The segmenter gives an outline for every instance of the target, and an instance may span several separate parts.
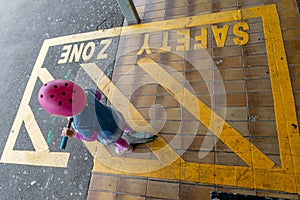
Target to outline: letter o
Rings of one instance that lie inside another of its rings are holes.
[[[87,43],[84,49],[82,54],[82,58],[84,61],[88,61],[93,55],[95,51],[95,44],[94,42],[90,42],[88,43]],[[88,53],[89,48],[90,50]]]

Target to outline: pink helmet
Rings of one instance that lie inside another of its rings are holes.
[[[42,107],[50,113],[57,115],[64,116],[73,116],[79,114],[84,108],[86,104],[86,99],[85,94],[82,88],[76,84],[70,81],[66,80],[52,80],[42,86],[39,91],[38,95],[38,99]]]

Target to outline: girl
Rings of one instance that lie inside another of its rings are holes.
[[[101,93],[93,89],[88,89],[84,90],[79,86],[73,82],[66,80],[52,80],[42,86],[38,94],[38,99],[42,107],[50,113],[61,116],[69,117],[73,117],[74,127],[76,129],[70,128],[64,128],[62,132],[62,136],[74,137],[81,140],[90,141],[98,140],[107,146],[113,144],[117,146],[115,150],[119,155],[132,152],[133,149],[130,143],[142,143],[154,141],[158,137],[149,133],[138,134],[144,136],[140,137],[134,136],[134,133],[126,123],[122,114],[118,111],[101,103],[99,100],[101,99]],[[126,136],[127,140],[121,137]]]

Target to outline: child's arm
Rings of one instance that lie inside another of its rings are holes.
[[[98,133],[95,130],[92,136],[88,138],[85,137],[74,129],[72,128],[67,128],[65,126],[62,132],[62,135],[65,136],[66,136],[79,139],[79,140],[92,141],[97,140]]]
[[[76,137],[75,136],[77,132],[72,128],[70,128],[64,127],[62,131],[62,136],[72,137]]]

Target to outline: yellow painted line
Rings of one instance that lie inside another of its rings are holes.
[[[45,43],[49,45],[50,46],[60,45],[64,44],[73,43],[80,41],[88,41],[97,39],[102,38],[111,37],[115,37],[119,36],[122,29],[122,27],[119,27],[110,29],[104,30],[102,30],[85,33],[76,34],[72,35],[55,38],[45,40]]]
[[[39,128],[37,123],[34,117],[34,115],[30,107],[28,106],[27,105],[27,109],[25,112],[29,114],[24,118],[24,120],[25,126],[29,135],[33,145],[36,151],[44,151],[49,152],[49,149],[47,144],[40,129]]]
[[[263,18],[263,23],[265,27],[264,32],[266,37],[272,39],[266,41],[271,80],[276,118],[278,138],[280,149],[282,168],[287,171],[292,172],[300,167],[293,164],[296,162],[300,162],[296,160],[299,158],[295,156],[293,161],[293,155],[300,155],[300,151],[299,147],[295,141],[299,141],[299,128],[294,128],[293,124],[298,125],[295,107],[290,105],[295,105],[289,70],[282,37],[279,18],[275,5],[273,5],[268,7],[265,12]]]
[[[40,152],[36,151],[16,150],[6,150],[5,154],[3,154],[1,158],[1,162],[6,163],[18,164],[27,165],[39,166],[60,167],[67,167],[67,164],[69,159],[70,153],[54,152]]]
[[[269,5],[265,6],[250,8],[239,10],[226,11],[217,13],[207,14],[196,16],[192,16],[184,18],[174,19],[155,22],[150,23],[133,25],[129,26],[122,27],[120,34],[120,36],[125,35],[132,35],[158,31],[172,30],[175,29],[186,28],[198,26],[208,25],[227,22],[253,18],[262,17],[262,13],[265,12],[265,8],[268,9]]]

